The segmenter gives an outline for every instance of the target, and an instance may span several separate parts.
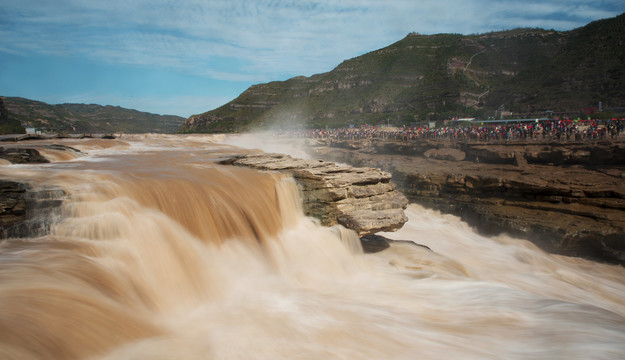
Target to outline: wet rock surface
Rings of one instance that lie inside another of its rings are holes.
[[[361,239],[360,238],[364,253],[377,253],[383,251],[387,249],[393,244],[404,244],[408,246],[412,246],[417,247],[431,251],[431,249],[424,245],[418,244],[410,240],[395,240],[389,239],[383,236],[374,234],[363,236]]]
[[[44,163],[48,163],[51,161],[41,154],[41,151],[50,150],[76,154],[80,154],[80,151],[69,146],[54,144],[43,145],[39,144],[35,144],[27,146],[20,145],[18,146],[0,146],[0,159],[4,159],[10,163],[15,164]]]
[[[9,230],[26,219],[26,207],[25,194],[30,187],[26,184],[14,181],[0,180],[0,227],[2,230],[0,236],[4,237],[8,237]]]
[[[42,189],[33,189],[29,183],[7,180],[0,180],[0,239],[40,236],[46,234],[58,214],[60,206],[66,194],[63,190],[50,188]]]
[[[0,239],[39,236],[46,234],[58,213],[63,200],[67,195],[64,190],[56,188],[34,188],[27,182],[16,181],[7,179],[0,179]],[[38,145],[32,147],[14,146],[0,146],[0,159],[14,164],[50,163],[39,151],[43,149],[80,153],[77,149],[62,145]]]
[[[220,162],[227,165],[245,166],[261,170],[274,171],[291,174],[298,184],[302,192],[304,211],[306,215],[318,218],[323,225],[330,226],[340,224],[355,231],[361,236],[375,233],[379,231],[396,231],[408,220],[404,212],[408,202],[404,195],[395,190],[395,186],[391,181],[391,173],[372,168],[357,168],[324,161],[295,159],[287,155],[275,154],[251,154],[237,156]]]
[[[342,141],[315,141],[311,151],[316,156],[327,160],[348,163],[355,166],[373,166],[391,172],[398,187],[411,201],[452,214],[458,215],[485,234],[498,234],[503,232],[530,240],[549,252],[581,257],[608,262],[625,264],[625,142],[615,141],[568,143],[547,143],[535,142],[499,144],[423,141],[402,142],[398,141],[352,141],[347,144]]]
[[[13,147],[0,147],[0,159],[4,159],[14,164],[39,163],[48,163],[49,161],[39,153],[39,151],[33,148]]]

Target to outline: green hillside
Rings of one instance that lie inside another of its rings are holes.
[[[605,107],[625,106],[625,15],[595,22],[581,28],[566,32],[538,29],[522,29],[474,35],[447,34],[429,35],[410,34],[405,38],[385,48],[345,61],[328,73],[252,86],[237,98],[217,109],[188,118],[181,127],[180,132],[227,132],[253,130],[257,128],[299,126],[314,128],[390,122],[397,125],[467,116],[485,119],[496,115],[498,109],[520,114],[543,112],[549,110],[556,112],[573,112],[602,103]]]
[[[112,133],[116,132],[131,133],[173,133],[177,131],[184,118],[177,116],[153,114],[114,106],[104,106],[92,104],[65,104],[53,105],[28,99],[13,97],[3,97],[4,102],[9,118],[20,123],[26,128],[35,128],[44,131],[62,133]]]

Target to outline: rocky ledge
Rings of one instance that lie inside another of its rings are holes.
[[[302,160],[279,154],[250,154],[248,155],[239,155],[221,162],[221,164],[243,166],[266,171],[274,171],[290,174],[297,182],[301,190],[305,214],[319,219],[323,225],[329,226],[340,224],[355,231],[361,236],[369,235],[381,231],[396,231],[408,220],[404,212],[408,202],[405,196],[396,190],[389,173],[375,168],[356,168],[318,160]]]
[[[625,265],[625,143],[617,141],[566,143],[521,142],[507,143],[472,143],[457,141],[362,141],[316,141],[311,150],[316,157],[358,166],[373,166],[391,172],[398,187],[411,201],[459,216],[485,234],[505,233],[530,240],[549,252],[586,258]]]
[[[32,145],[28,147],[20,146],[0,146],[0,159],[5,160],[13,164],[49,163],[50,161],[46,157],[41,154],[40,150],[51,150],[76,154],[80,154],[80,151],[71,147],[63,145],[52,144],[50,145]]]
[[[39,153],[36,149],[30,148],[8,147],[4,147],[0,146],[0,159],[4,159],[11,163],[15,164],[36,163],[48,163],[49,161]]]
[[[26,237],[39,236],[48,232],[51,225],[58,214],[63,200],[67,195],[62,189],[34,187],[28,182],[0,178],[0,239],[19,237]],[[0,146],[0,161],[6,161],[12,164],[46,163],[50,162],[38,151],[41,149],[58,150],[72,152],[78,152],[78,150],[63,145],[44,145],[32,147],[6,147]]]
[[[59,215],[60,207],[66,194],[63,190],[54,188],[38,189],[33,189],[30,184],[22,182],[0,179],[0,239],[23,237],[41,236],[49,231],[50,226],[54,221],[55,217]]]

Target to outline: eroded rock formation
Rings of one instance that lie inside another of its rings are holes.
[[[395,190],[395,186],[391,181],[391,174],[374,168],[356,168],[318,160],[302,160],[279,154],[251,154],[237,156],[221,162],[222,164],[244,166],[267,171],[276,171],[291,174],[301,188],[305,214],[319,219],[323,225],[329,226],[339,224],[354,230],[361,236],[382,231],[396,231],[408,220],[404,212],[408,202],[404,195]]]
[[[50,188],[42,189],[33,189],[29,183],[7,180],[0,180],[0,239],[39,236],[48,232],[50,226],[58,212],[63,199],[67,195],[63,190]]]
[[[67,194],[60,188],[35,188],[29,183],[25,181],[18,181],[7,179],[0,179],[0,239],[22,237],[40,236],[46,233],[58,212],[63,200]],[[26,147],[0,147],[0,159],[14,164],[45,163],[50,162],[36,148]],[[38,148],[51,149],[65,151],[78,152],[78,150],[63,145],[45,145]]]
[[[486,144],[482,143],[424,141],[395,141],[341,141],[316,143],[312,150],[316,156],[327,160],[338,161],[356,166],[373,166],[391,172],[398,187],[410,200],[445,212],[458,215],[484,233],[491,234],[506,233],[525,238],[551,252],[625,264],[625,143],[617,141],[556,143],[539,142]]]
[[[4,159],[14,164],[37,163],[48,163],[49,161],[44,157],[40,154],[38,150],[32,148],[14,147],[4,147],[0,146],[0,159]]]

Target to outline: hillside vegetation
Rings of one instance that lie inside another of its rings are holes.
[[[62,133],[114,133],[118,132],[129,133],[173,133],[177,131],[184,118],[178,116],[153,114],[115,106],[104,106],[92,104],[66,104],[52,105],[42,102],[16,97],[4,97],[3,100],[10,120],[20,123],[27,128],[35,128],[44,131]]]
[[[0,96],[0,134],[21,134],[25,133],[25,129],[18,120],[10,118],[7,110],[5,106],[2,98]]]
[[[597,105],[600,100],[604,107],[625,106],[625,15],[594,22],[584,27],[564,32],[539,29],[522,29],[474,35],[447,34],[429,35],[412,34],[389,46],[343,62],[330,72],[252,86],[234,100],[214,110],[190,117],[181,127],[180,132],[234,132],[262,128],[299,126],[313,128],[367,124],[390,123],[398,125],[466,116],[484,119],[495,116],[498,109],[524,114],[550,111],[559,112],[573,112]]]

